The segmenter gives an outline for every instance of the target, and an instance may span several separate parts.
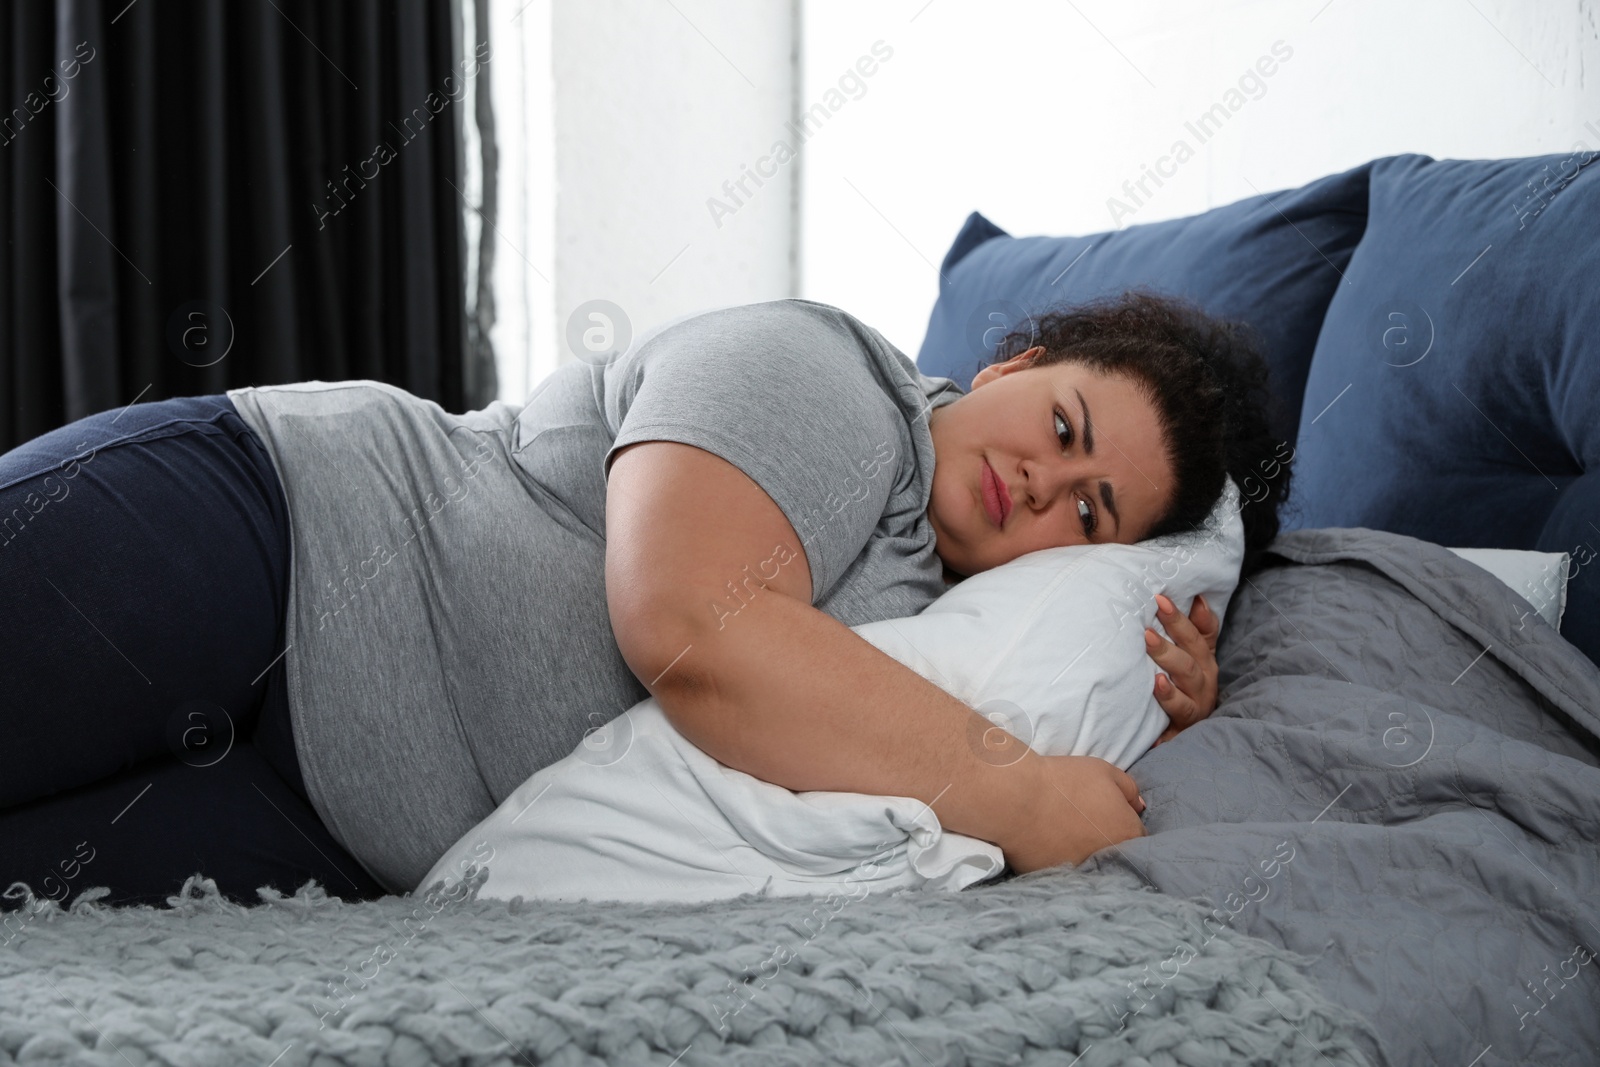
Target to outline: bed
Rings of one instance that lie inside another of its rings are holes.
[[[1398,156],[1198,216],[1082,238],[1014,238],[975,214],[950,248],[920,368],[968,380],[997,326],[1012,327],[1049,303],[1140,285],[1179,293],[1256,327],[1272,360],[1282,434],[1296,448],[1295,509],[1263,568],[1240,586],[1220,639],[1222,698],[1216,714],[1136,762],[1150,836],[1100,853],[1081,869],[1044,871],[952,894],[905,893],[663,906],[525,905],[457,897],[341,904],[313,885],[244,910],[196,879],[165,909],[102,909],[88,892],[67,913],[47,901],[6,917],[0,953],[0,1063],[696,1064],[1398,1064],[1591,1063],[1600,1044],[1594,953],[1600,949],[1600,586],[1588,562],[1600,540],[1600,301],[1599,181],[1580,154],[1524,160],[1448,161]],[[1443,545],[1568,552],[1567,607],[1558,631],[1531,612],[1528,599]]]

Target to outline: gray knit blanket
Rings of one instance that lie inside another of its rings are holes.
[[[6,917],[0,960],[0,1064],[210,1065],[407,1067],[428,1064],[618,1064],[1079,1065],[1364,1064],[1375,1039],[1362,1019],[1329,1001],[1304,974],[1309,960],[1234,930],[1227,911],[1156,893],[1126,874],[1055,869],[955,894],[907,892],[793,899],[747,897],[713,905],[630,906],[479,901],[474,883],[465,893],[344,904],[310,883],[291,898],[262,889],[262,904],[248,909],[226,901],[208,880],[192,878],[169,908],[106,908],[88,891],[67,911],[46,900]]]

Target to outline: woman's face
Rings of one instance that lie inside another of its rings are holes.
[[[1089,543],[1135,543],[1159,522],[1171,499],[1173,482],[1154,406],[1131,379],[1103,374],[1075,362],[1030,366],[1045,349],[1037,347],[978,372],[967,395],[929,414],[936,458],[928,515],[937,535],[936,549],[948,569],[966,577],[1043,548]]]

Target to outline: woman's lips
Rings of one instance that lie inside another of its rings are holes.
[[[1002,528],[1012,506],[1009,492],[985,459],[981,466],[981,487],[984,506],[987,515],[997,528]]]

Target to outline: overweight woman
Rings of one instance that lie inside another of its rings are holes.
[[[676,321],[608,362],[564,364],[526,400],[456,416],[400,389],[370,381],[297,383],[147,403],[80,419],[0,456],[0,667],[5,745],[0,747],[0,887],[18,880],[63,903],[89,886],[110,886],[109,903],[161,902],[199,873],[236,901],[255,902],[258,885],[290,893],[311,878],[345,899],[411,891],[440,855],[535,771],[565,756],[597,727],[650,694],[684,735],[721,762],[792,790],[835,790],[921,798],[950,830],[997,843],[1016,872],[1067,862],[1142,833],[1134,780],[1097,758],[1039,756],[852,632],[850,625],[918,613],[955,581],[1046,546],[1134,541],[1199,524],[1231,475],[1240,483],[1270,456],[1262,362],[1234,328],[1152,295],[1135,295],[1045,315],[1005,343],[967,391],[925,375],[872,329],[836,308],[797,299],[727,308]],[[1146,637],[1174,733],[1216,705],[1215,618],[1202,604],[1187,618],[1161,605],[1172,643]],[[1256,553],[1275,533],[1285,478],[1246,512],[1247,549]]]

